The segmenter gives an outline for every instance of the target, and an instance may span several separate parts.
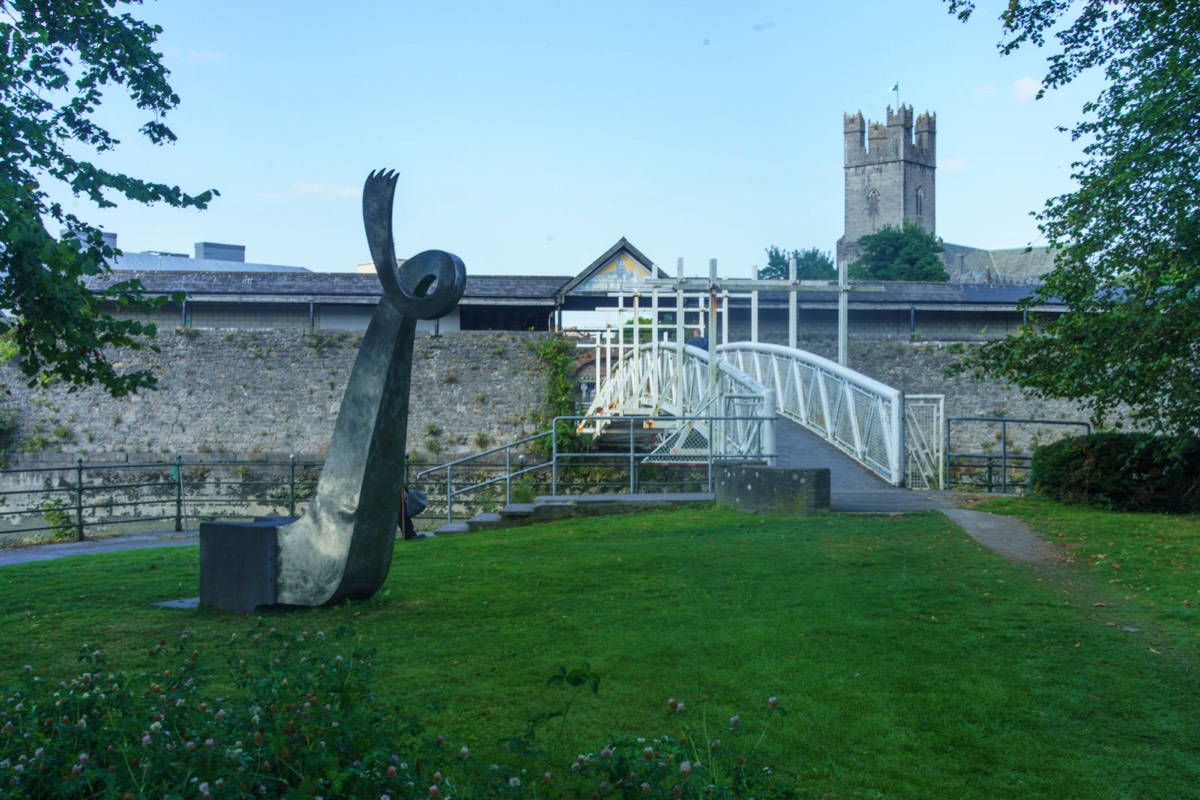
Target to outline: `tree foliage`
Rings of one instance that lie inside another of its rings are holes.
[[[1058,50],[1049,56],[1043,92],[1066,85],[1085,72],[1099,69],[1104,79],[1100,95],[1083,106],[1081,119],[1069,133],[1084,144],[1082,159],[1072,164],[1076,190],[1047,200],[1038,216],[1041,232],[1058,251],[1055,267],[1027,306],[1055,297],[1066,304],[1067,313],[1009,338],[984,345],[970,363],[984,374],[1010,379],[1038,395],[1079,399],[1099,419],[1127,404],[1136,422],[1157,431],[1194,435],[1200,427],[1200,194],[1200,74],[1200,2],[1193,0],[1117,3],[1100,0],[1013,0],[1001,14],[1003,54],[1028,43],[1041,47],[1054,40]],[[966,20],[974,3],[949,0],[950,11]]]
[[[205,207],[214,192],[189,195],[177,188],[107,170],[80,157],[80,153],[104,154],[120,142],[93,119],[101,101],[114,97],[118,86],[148,119],[139,132],[157,145],[176,139],[161,119],[180,102],[168,83],[168,71],[153,47],[160,30],[115,9],[134,0],[0,0],[0,307],[11,315],[0,318],[0,332],[12,331],[18,347],[22,369],[31,381],[61,379],[75,387],[97,383],[115,396],[155,386],[154,376],[145,370],[121,372],[105,351],[113,346],[148,347],[155,331],[153,323],[115,319],[101,311],[103,302],[149,311],[158,304],[146,298],[136,280],[119,281],[93,293],[85,280],[110,271],[106,261],[117,253],[104,244],[100,230],[66,211],[49,190],[56,185],[103,208],[114,206],[119,198],[147,204],[160,202],[177,207]]]
[[[833,260],[829,254],[814,247],[803,250],[795,250],[788,252],[773,245],[766,249],[768,259],[767,266],[759,271],[759,278],[763,280],[788,280],[790,272],[789,261],[794,258],[797,264],[797,280],[836,280],[837,274]]]
[[[949,277],[938,254],[943,250],[934,236],[921,225],[906,220],[902,228],[887,225],[877,232],[860,237],[859,242],[864,248],[863,256],[849,267],[849,277],[858,280],[933,282],[947,282]]]

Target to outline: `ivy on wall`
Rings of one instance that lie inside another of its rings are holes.
[[[530,346],[541,366],[544,379],[544,392],[541,406],[532,413],[532,421],[538,431],[550,430],[556,417],[576,415],[577,411],[578,387],[574,377],[574,366],[578,354],[574,342],[560,335],[554,334],[531,342]],[[583,439],[576,433],[574,424],[567,421],[559,421],[557,433],[560,448],[566,446],[574,450],[582,449]],[[535,449],[549,453],[552,444],[547,440],[539,440]]]

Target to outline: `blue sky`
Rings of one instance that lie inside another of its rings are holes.
[[[398,256],[436,247],[460,254],[471,274],[576,274],[623,235],[669,273],[683,256],[688,274],[707,274],[708,259],[717,257],[723,277],[746,277],[768,247],[833,249],[843,227],[842,113],[860,110],[871,120],[882,120],[898,81],[901,102],[938,114],[937,233],[950,242],[985,247],[1019,247],[1039,240],[1030,212],[1066,189],[1079,146],[1055,127],[1073,123],[1096,85],[1072,87],[1035,102],[1032,95],[1045,71],[1045,51],[998,56],[1000,2],[986,1],[966,26],[950,16],[941,0],[848,0],[839,3],[666,1],[359,2],[321,3],[293,0],[162,0],[131,11],[164,27],[159,43],[181,104],[166,120],[180,140],[167,148],[143,144],[135,130],[145,119],[122,98],[112,97],[101,116],[123,143],[99,163],[198,192],[213,187],[222,193],[204,213],[126,203],[102,214],[79,203],[72,210],[118,234],[122,249],[189,252],[198,240],[245,244],[249,261],[347,272],[368,259],[361,223],[360,186],[370,170],[383,167],[399,170],[395,223]]]

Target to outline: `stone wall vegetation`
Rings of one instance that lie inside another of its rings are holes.
[[[70,393],[64,385],[27,386],[14,362],[0,364],[5,403],[0,409],[0,447],[9,431],[9,450],[26,455],[9,463],[74,462],[78,456],[93,462],[113,461],[117,455],[138,460],[171,458],[176,454],[211,454],[233,457],[299,453],[324,454],[362,334],[339,331],[270,330],[266,331],[179,328],[158,333],[159,352],[118,353],[116,360],[125,368],[151,367],[159,377],[159,389],[116,400],[94,388]],[[531,409],[540,406],[542,388],[535,356],[525,343],[539,334],[512,332],[457,332],[435,336],[419,335],[415,344],[408,441],[410,456],[427,457],[431,441],[441,457],[474,453],[477,440],[507,442],[532,433]],[[433,425],[441,432],[435,437],[425,434]]]

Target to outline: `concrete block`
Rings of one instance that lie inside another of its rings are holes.
[[[815,469],[784,468],[746,465],[719,465],[714,470],[713,476],[716,502],[721,506],[748,513],[778,513],[794,515],[811,515],[830,508],[830,472],[829,468]]]
[[[277,530],[289,521],[285,518],[265,518],[252,522],[205,522],[200,524],[200,605],[231,612],[248,613],[258,607],[276,604]]]

